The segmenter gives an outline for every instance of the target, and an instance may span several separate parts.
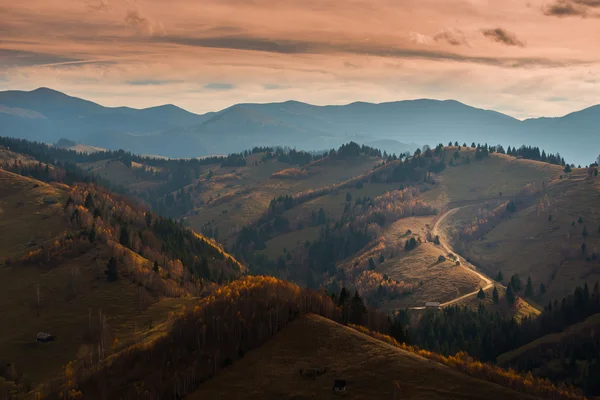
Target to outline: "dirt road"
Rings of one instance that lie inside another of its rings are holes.
[[[447,237],[439,232],[439,228],[443,221],[449,216],[455,213],[459,210],[465,208],[477,206],[478,205],[469,205],[451,209],[444,213],[436,222],[432,231],[433,236],[439,235],[440,245],[446,252],[455,254],[460,262],[460,266],[469,272],[476,275],[487,284],[483,288],[483,290],[487,290],[493,286],[493,281],[482,273],[478,272],[476,267],[458,254],[453,249],[447,241]],[[441,308],[452,305],[467,297],[474,296],[480,291],[478,289],[474,291],[466,294],[444,303],[440,304]]]

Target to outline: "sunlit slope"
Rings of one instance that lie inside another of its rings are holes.
[[[544,180],[558,178],[562,171],[562,167],[532,160],[520,159],[503,154],[493,153],[488,157],[481,160],[475,160],[475,150],[470,148],[463,148],[459,151],[460,157],[455,166],[449,166],[438,176],[440,185],[425,193],[423,197],[443,207],[449,203],[461,205],[474,203],[512,196],[524,186],[533,182],[540,184]],[[449,160],[458,149],[455,147],[446,147],[446,153]]]
[[[66,228],[66,224],[63,218],[62,205],[66,199],[67,191],[59,185],[50,185],[0,169],[0,264],[6,264],[8,258],[12,260],[46,241],[50,240]]]
[[[562,298],[573,291],[575,286],[580,285],[587,281],[590,285],[600,279],[598,268],[600,261],[600,179],[589,176],[585,170],[575,170],[571,175],[564,174],[563,178],[553,181],[535,203],[519,209],[508,219],[504,219],[481,239],[468,244],[465,254],[484,269],[489,275],[495,275],[500,268],[507,279],[513,273],[517,273],[524,279],[531,275],[538,296],[540,283],[546,285],[546,294],[537,300],[543,304],[550,300]]]

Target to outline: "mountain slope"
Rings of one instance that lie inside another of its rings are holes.
[[[216,285],[213,281],[230,279],[243,273],[243,267],[212,241],[180,227],[176,223],[147,214],[132,201],[91,185],[67,185],[57,182],[47,183],[0,169],[0,292],[3,296],[0,309],[0,366],[10,365],[14,372],[4,375],[4,367],[0,368],[0,377],[34,386],[60,375],[62,366],[80,356],[88,360],[101,360],[109,354],[144,338],[160,333],[170,312],[177,309]],[[0,158],[4,166],[18,165],[21,173],[44,174],[45,166],[30,158],[1,149]],[[54,342],[36,346],[37,332],[47,332],[55,336]],[[46,175],[61,177],[60,168],[49,164]],[[0,394],[2,393],[4,380],[0,378]],[[111,261],[115,271],[110,274]]]
[[[365,143],[381,140],[394,140],[407,143],[418,142],[434,144],[452,141],[512,145],[538,145],[552,152],[560,152],[569,162],[588,164],[596,158],[600,142],[597,127],[600,122],[600,107],[596,106],[558,118],[543,118],[520,121],[498,112],[472,107],[453,100],[443,101],[424,99],[375,104],[359,102],[338,106],[316,106],[295,101],[260,104],[238,104],[218,112],[201,115],[193,114],[172,105],[167,105],[138,110],[126,107],[105,107],[46,88],[41,88],[30,92],[16,91],[0,92],[0,125],[3,135],[53,142],[63,137],[87,144],[110,149],[122,148],[138,153],[156,154],[174,157],[191,157],[219,153],[238,152],[256,145],[286,145],[308,150],[328,149],[352,140]],[[395,146],[388,151],[397,151]]]
[[[398,382],[400,389],[396,399],[473,399],[477,398],[498,399],[524,399],[533,398],[497,385],[464,375],[445,366],[399,349],[347,327],[310,313],[294,321],[270,341],[212,379],[206,382],[187,398],[194,400],[210,398],[237,399],[243,393],[246,399],[330,399],[334,379],[344,379],[347,383],[347,390],[343,397],[355,399],[394,399],[394,381]],[[300,375],[298,370],[324,367],[326,372],[314,380]]]

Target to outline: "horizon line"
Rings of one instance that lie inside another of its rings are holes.
[[[9,89],[0,91],[0,93],[13,92],[19,92],[30,93],[41,90],[49,90],[73,98],[85,101],[91,102],[102,107],[111,109],[126,108],[137,110],[146,110],[156,108],[169,106],[176,107],[188,113],[200,116],[218,113],[228,110],[236,106],[251,105],[265,105],[274,104],[297,103],[315,107],[346,107],[356,104],[381,105],[408,102],[423,101],[446,102],[455,102],[474,109],[497,113],[521,122],[529,120],[546,119],[557,119],[598,106],[600,106],[600,103],[593,104],[583,108],[569,112],[563,115],[555,117],[540,116],[521,119],[506,113],[492,109],[475,106],[452,98],[446,99],[438,99],[426,97],[379,102],[373,102],[357,100],[348,103],[338,104],[326,104],[320,105],[293,99],[282,101],[234,103],[222,109],[200,113],[194,112],[172,103],[164,103],[148,107],[140,108],[122,105],[118,106],[110,106],[104,105],[96,101],[85,98],[72,95],[62,91],[45,86],[41,86],[31,90],[15,89]]]

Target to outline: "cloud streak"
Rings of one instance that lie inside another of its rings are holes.
[[[512,46],[525,47],[525,43],[518,39],[516,35],[503,29],[498,27],[499,28],[484,29],[482,32],[485,37],[495,42],[503,44],[508,46]]]
[[[108,2],[108,0],[84,0],[85,3],[90,9],[100,11],[109,11],[110,9]]]
[[[383,46],[366,42],[362,43],[335,43],[312,41],[271,40],[267,38],[242,36],[213,37],[197,38],[170,36],[165,36],[158,38],[153,38],[149,40],[193,47],[226,49],[264,52],[278,54],[318,54],[322,55],[333,54],[346,54],[407,59],[419,59],[435,61],[451,61],[463,63],[471,63],[513,68],[538,66],[549,67],[558,67],[586,63],[586,61],[574,59],[556,60],[540,57],[510,57],[474,56],[445,51]],[[503,37],[506,41],[511,39]]]
[[[565,17],[575,16],[584,17],[591,17],[600,18],[600,14],[591,10],[600,7],[600,0],[558,0],[543,10],[546,16]]]
[[[224,91],[231,90],[235,88],[235,85],[229,83],[213,82],[215,83],[211,83],[204,85],[204,89],[211,90],[220,91]]]
[[[461,30],[457,29],[450,30],[446,30],[438,33],[432,38],[437,42],[445,42],[453,46],[469,45],[466,39],[464,34]]]
[[[129,9],[126,14],[125,21],[128,25],[134,29],[137,35],[146,36],[160,36],[165,35],[166,31],[162,23],[161,22],[153,21],[147,17],[141,14],[140,10],[133,9]]]
[[[563,109],[569,102],[549,102],[544,99],[562,97],[578,104],[597,102],[600,93],[600,45],[597,41],[600,0],[541,0],[526,8],[520,0],[506,0],[502,2],[427,0],[350,0],[342,4],[333,0],[248,0],[33,0],[29,2],[0,0],[0,75],[4,76],[0,89],[27,89],[35,86],[47,86],[111,104],[137,106],[175,102],[193,110],[224,108],[242,100],[264,102],[294,98],[319,104],[366,100],[377,102],[419,97],[456,98],[493,109],[516,110],[514,115],[548,114]],[[503,92],[508,82],[517,89],[528,83],[527,92]]]

